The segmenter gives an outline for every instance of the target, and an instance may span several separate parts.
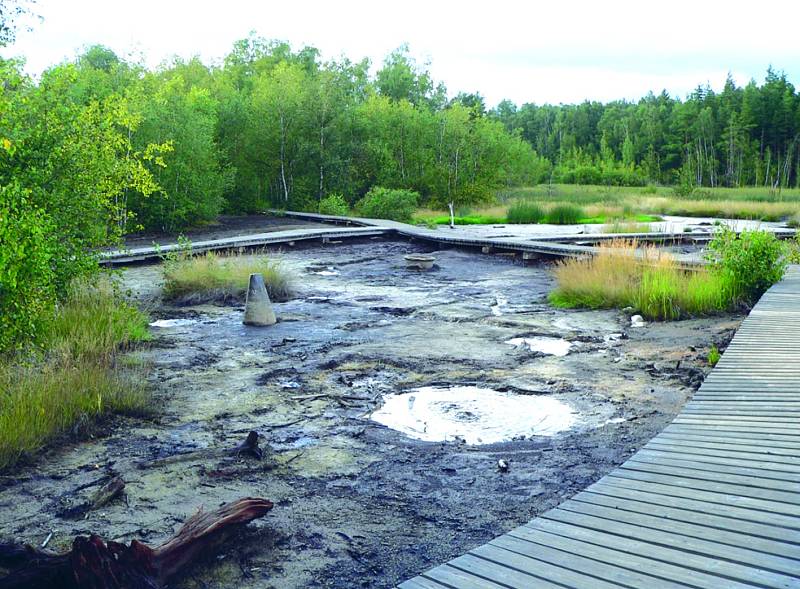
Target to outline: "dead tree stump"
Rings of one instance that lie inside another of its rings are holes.
[[[36,549],[30,546],[0,545],[0,565],[12,571],[0,581],[0,589],[159,589],[201,555],[217,550],[237,528],[265,515],[274,506],[270,501],[258,498],[243,498],[210,512],[199,511],[187,520],[177,533],[160,547],[152,548],[136,540],[127,545],[111,541],[106,542],[96,535],[75,537],[70,553],[60,554]]]

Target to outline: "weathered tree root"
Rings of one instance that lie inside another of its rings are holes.
[[[136,540],[127,545],[111,541],[106,542],[96,535],[75,537],[71,552],[60,554],[36,549],[30,546],[0,545],[0,566],[11,568],[11,572],[0,580],[0,589],[159,589],[201,555],[213,551],[226,541],[237,528],[265,515],[273,506],[273,502],[258,498],[243,498],[209,513],[200,510],[186,521],[176,535],[160,546],[154,549]]]

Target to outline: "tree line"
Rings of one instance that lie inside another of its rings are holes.
[[[774,189],[800,187],[800,95],[784,74],[769,67],[762,85],[751,80],[745,87],[737,86],[729,75],[721,92],[715,92],[708,86],[699,86],[684,100],[670,97],[665,91],[658,95],[651,93],[637,102],[617,101],[606,104],[590,101],[574,105],[547,105],[525,104],[519,107],[509,101],[503,101],[489,114],[502,122],[510,132],[518,133],[551,165],[550,174],[553,181],[565,183],[622,185],[671,184],[690,188],[695,186],[724,187],[759,186]]]
[[[3,89],[11,125],[21,122],[21,105],[49,101],[69,119],[67,111],[117,110],[116,130],[122,131],[125,157],[135,157],[149,177],[144,187],[124,186],[114,198],[114,220],[123,232],[138,228],[172,232],[213,219],[220,213],[253,213],[271,207],[313,210],[325,195],[339,194],[352,204],[375,186],[412,189],[420,194],[424,203],[437,204],[488,199],[497,187],[535,181],[537,166],[547,165],[519,135],[507,132],[501,122],[456,99],[448,101],[445,87],[434,83],[427,71],[410,57],[406,46],[390,54],[373,77],[368,61],[352,62],[345,58],[323,62],[317,50],[308,46],[296,51],[287,44],[251,36],[237,43],[219,66],[208,66],[197,59],[177,60],[151,71],[121,59],[105,47],[93,46],[74,61],[47,69],[38,84],[22,75],[20,64],[6,61],[4,67],[16,83]],[[24,176],[21,153],[14,155],[7,151],[5,156],[19,163],[0,170],[0,184],[6,185]],[[16,138],[9,125],[2,125],[2,137],[37,159],[40,155],[33,143]],[[43,124],[53,114],[45,109],[27,114]],[[40,187],[38,180],[32,179],[29,189]],[[72,191],[75,200],[84,194]]]

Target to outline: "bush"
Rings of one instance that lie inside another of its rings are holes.
[[[0,279],[0,352],[19,347],[39,337],[45,319],[51,312],[56,297],[55,278],[50,262],[54,251],[51,243],[54,238],[52,225],[47,215],[28,200],[27,193],[15,186],[0,187]]]
[[[743,231],[737,236],[736,232],[726,226],[717,231],[709,246],[707,257],[715,271],[725,280],[729,293],[729,298],[751,305],[773,284],[782,278],[787,264],[786,255],[787,249],[772,232],[759,230]]]
[[[264,256],[217,255],[211,251],[201,256],[180,255],[166,258],[164,266],[164,298],[186,304],[195,304],[207,302],[234,302],[244,300],[251,273],[262,273],[268,293],[272,301],[285,301],[291,296],[292,288],[289,274],[276,262]]]
[[[356,210],[361,217],[392,220],[402,222],[410,222],[419,201],[419,194],[414,191],[402,189],[389,189],[381,187],[373,187],[356,205]]]
[[[565,204],[563,205],[558,205],[550,209],[546,217],[546,222],[548,223],[562,225],[573,224],[577,224],[581,219],[585,217],[585,213],[582,208],[574,205]]]
[[[330,194],[320,200],[318,208],[319,213],[322,214],[336,216],[348,216],[350,212],[348,204],[342,195],[338,194]]]
[[[545,217],[545,213],[541,206],[533,202],[517,201],[510,206],[507,213],[507,222],[513,224],[521,224],[540,223]]]

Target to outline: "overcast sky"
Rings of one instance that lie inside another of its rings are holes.
[[[785,72],[793,83],[800,86],[800,0],[761,2],[730,0],[611,1],[533,0],[514,2],[412,0],[386,1],[330,0],[261,0],[38,0],[34,10],[44,19],[34,23],[33,32],[19,34],[16,44],[2,51],[3,56],[25,55],[31,74],[76,55],[82,47],[97,43],[152,66],[171,56],[200,56],[205,62],[220,61],[234,42],[253,31],[264,37],[287,40],[296,48],[309,44],[321,49],[324,59],[345,55],[355,61],[367,56],[378,66],[388,53],[406,41],[419,61],[429,61],[434,78],[445,83],[450,93],[480,91],[491,107],[506,97],[517,103],[573,103],[588,99],[607,101],[620,98],[637,99],[651,90],[683,97],[700,83],[720,89],[729,71],[741,85],[753,78],[761,82],[769,65]]]

